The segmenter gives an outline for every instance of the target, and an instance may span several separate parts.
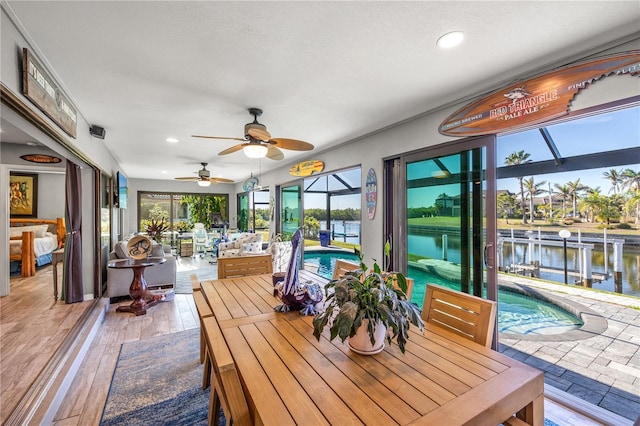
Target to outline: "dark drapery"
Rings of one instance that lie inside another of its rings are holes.
[[[63,296],[66,303],[83,302],[82,250],[81,226],[82,224],[82,199],[81,168],[67,159],[66,168],[65,201],[65,215],[67,234],[65,244],[65,254],[63,274]]]

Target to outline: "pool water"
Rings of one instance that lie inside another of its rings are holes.
[[[500,289],[498,293],[498,332],[503,333],[509,333],[529,335],[549,335],[558,334],[577,329],[583,324],[581,320],[564,310],[550,303],[512,292]],[[348,252],[326,251],[309,251],[304,254],[305,263],[311,263],[319,266],[318,274],[331,280],[336,259],[343,259],[356,263],[360,260],[357,255]],[[411,301],[422,307],[427,282],[437,284],[460,291],[460,285],[431,274],[417,268],[409,267],[408,276],[414,278],[415,282]]]

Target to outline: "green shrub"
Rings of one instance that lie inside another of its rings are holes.
[[[630,230],[634,228],[628,223],[619,223],[618,225],[617,223],[616,229],[623,229]]]

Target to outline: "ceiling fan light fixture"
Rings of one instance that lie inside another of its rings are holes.
[[[244,154],[250,158],[263,158],[266,156],[268,149],[265,145],[259,144],[248,144],[243,147]]]
[[[208,180],[201,179],[197,181],[197,184],[202,187],[209,187],[211,185],[211,181],[207,179]]]

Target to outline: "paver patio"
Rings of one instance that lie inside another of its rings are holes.
[[[548,292],[563,299],[583,305],[607,320],[606,329],[599,334],[584,338],[568,335],[565,341],[557,335],[552,341],[519,339],[504,335],[500,336],[500,352],[545,371],[545,383],[631,420],[636,420],[640,415],[640,298],[596,291],[578,287],[539,281],[516,275],[500,274],[499,279],[500,283],[511,283],[523,285]]]

